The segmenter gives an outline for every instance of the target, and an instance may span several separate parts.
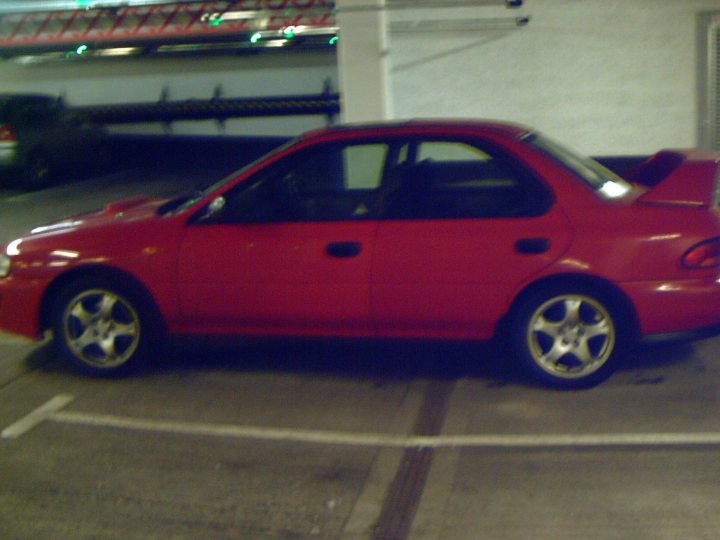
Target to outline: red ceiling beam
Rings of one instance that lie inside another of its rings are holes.
[[[135,40],[148,41],[161,41],[170,39],[227,37],[250,32],[281,30],[291,26],[313,28],[333,27],[335,23],[334,2],[327,0],[238,0],[183,3],[136,7],[107,8],[39,13],[14,13],[0,16],[0,46],[4,48],[61,45],[66,45],[86,41],[98,43],[130,42]]]

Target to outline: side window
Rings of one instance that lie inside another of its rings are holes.
[[[478,148],[461,142],[441,141],[427,141],[419,144],[418,157],[418,161],[428,160],[441,161],[490,161],[492,157]]]
[[[374,190],[380,186],[383,170],[387,156],[388,149],[386,144],[368,144],[364,145],[352,146],[344,148],[345,180],[347,190],[367,189]]]
[[[299,160],[296,165],[289,170],[286,181],[294,182],[300,193],[309,195],[322,192],[337,195],[346,195],[365,190],[374,190],[378,188],[382,179],[382,174],[388,150],[386,144],[364,144],[340,147],[332,147],[326,150],[318,149],[313,151]]]
[[[544,186],[519,164],[515,163],[502,152],[491,148],[482,148],[465,141],[417,141],[415,164],[403,165],[387,200],[385,211],[388,217],[411,219],[434,219],[512,217],[538,216],[547,211],[552,201],[550,194]]]
[[[257,178],[248,179],[226,195],[226,204],[220,219],[224,222],[236,222],[335,221],[368,219],[376,216],[377,200],[389,147],[384,143],[364,143],[349,145],[330,145],[294,154],[266,171],[259,173]]]

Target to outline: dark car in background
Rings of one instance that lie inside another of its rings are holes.
[[[0,94],[0,173],[4,180],[27,189],[39,189],[48,185],[62,174],[83,169],[94,168],[101,164],[105,146],[104,133],[101,127],[93,123],[89,118],[66,107],[61,98],[40,94]]]

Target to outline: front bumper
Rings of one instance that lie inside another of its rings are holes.
[[[0,279],[0,330],[34,339],[42,338],[42,330],[40,326],[40,309],[44,288],[44,282],[37,280],[19,280],[11,276],[7,278]]]

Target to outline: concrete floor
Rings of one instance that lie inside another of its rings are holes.
[[[6,335],[0,336],[0,496],[0,529],[3,538],[269,538],[556,539],[714,539],[720,537],[720,361],[720,339],[643,349],[601,387],[581,392],[557,392],[525,384],[501,366],[503,358],[489,346],[464,344],[271,341],[174,343],[152,367],[124,380],[96,380],[76,375],[57,360],[48,344],[31,344]],[[185,189],[198,178],[119,173],[31,194],[0,192],[0,234],[5,241],[32,225],[97,206],[110,199],[141,192],[168,194]],[[68,396],[66,404],[28,419],[28,415],[57,396]]]

